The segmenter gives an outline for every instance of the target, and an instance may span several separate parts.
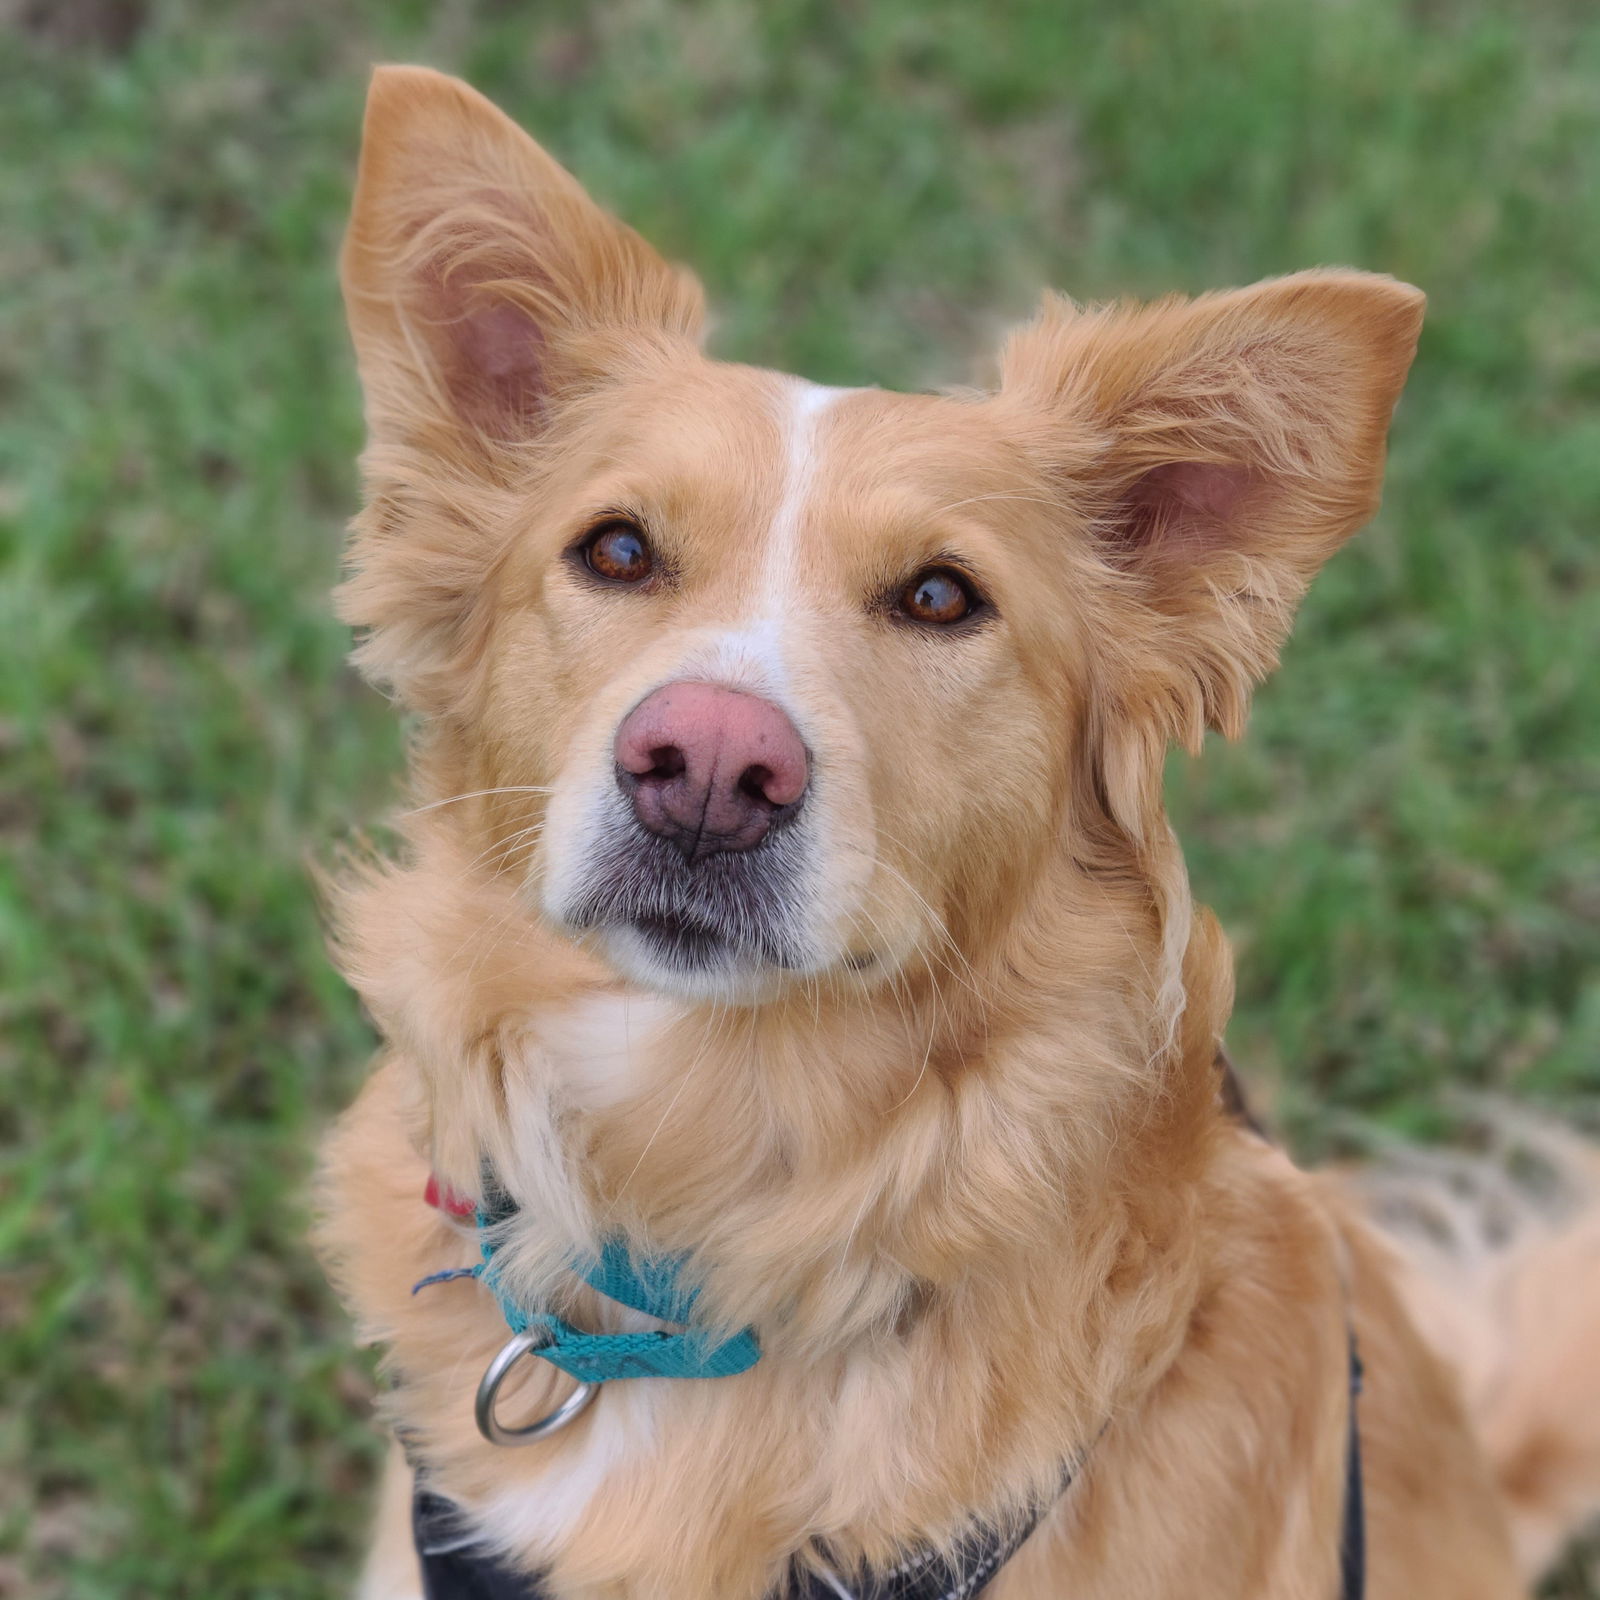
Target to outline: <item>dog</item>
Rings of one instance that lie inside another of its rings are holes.
[[[1386,436],[1424,314],[1420,292],[1383,275],[1320,269],[1200,298],[1082,308],[1055,296],[1005,343],[991,387],[933,394],[833,389],[704,355],[702,295],[498,110],[457,79],[397,66],[375,74],[342,273],[370,434],[341,615],[361,632],[356,662],[416,719],[403,858],[352,862],[332,890],[336,953],[385,1040],[379,1065],[324,1147],[320,1248],[365,1337],[386,1347],[393,1448],[362,1596],[538,1595],[557,1600],[758,1600],[787,1593],[1216,1600],[1489,1600],[1518,1594],[1597,1499],[1594,1362],[1593,1222],[1501,1263],[1536,1292],[1529,1370],[1497,1345],[1472,1371],[1519,1370],[1519,1401],[1490,1428],[1469,1412],[1448,1327],[1498,1328],[1488,1302],[1438,1316],[1438,1282],[1372,1224],[1351,1184],[1302,1172],[1223,1103],[1219,1050],[1231,1003],[1231,958],[1215,919],[1194,903],[1161,797],[1166,750],[1239,733],[1311,577],[1377,506]]]

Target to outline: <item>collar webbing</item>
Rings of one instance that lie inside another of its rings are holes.
[[[516,1213],[516,1206],[502,1192],[492,1191],[476,1214],[481,1260],[474,1273],[493,1292],[506,1323],[515,1335],[537,1326],[552,1336],[537,1354],[581,1382],[594,1383],[641,1377],[712,1378],[731,1376],[752,1367],[760,1357],[760,1347],[751,1328],[723,1338],[691,1324],[700,1289],[679,1281],[687,1258],[680,1256],[636,1257],[619,1235],[605,1239],[598,1260],[574,1262],[574,1268],[597,1292],[625,1306],[667,1322],[686,1325],[681,1330],[601,1334],[582,1332],[549,1310],[527,1310],[507,1294],[494,1263],[499,1244],[497,1230]]]

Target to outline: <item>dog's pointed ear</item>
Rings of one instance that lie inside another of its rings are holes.
[[[343,288],[374,440],[471,444],[486,449],[527,439],[565,387],[591,379],[650,336],[698,337],[703,315],[702,295],[693,277],[666,264],[639,236],[602,210],[567,172],[490,102],[456,79],[420,67],[379,67],[371,82],[353,210],[342,259]]]
[[[1112,578],[1118,698],[1156,710],[1160,736],[1197,748],[1207,725],[1235,737],[1243,726],[1252,686],[1274,666],[1297,603],[1318,567],[1377,509],[1389,421],[1413,357],[1425,301],[1420,291],[1385,276],[1318,270],[1196,299],[1082,310],[1056,298],[1009,341],[1002,358],[1003,393],[1021,400],[1030,418],[1028,432],[1060,494],[1084,516]]]

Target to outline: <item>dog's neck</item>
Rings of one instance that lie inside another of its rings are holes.
[[[425,839],[416,865],[370,878],[348,898],[350,972],[388,1038],[411,1063],[425,1092],[427,1154],[445,1179],[470,1189],[486,1159],[523,1210],[525,1226],[508,1258],[509,1279],[535,1300],[567,1274],[573,1254],[618,1231],[653,1249],[688,1252],[704,1278],[703,1307],[726,1326],[757,1324],[766,1338],[816,1351],[896,1326],[930,1301],[984,1280],[1026,1284],[1030,1271],[1082,1271],[1086,1300],[1131,1249],[1149,1259],[1179,1251],[1215,1114],[1211,1064],[1226,998],[1226,957],[1209,918],[1195,924],[1184,965],[1189,1004],[1170,1043],[1157,1038],[1160,934],[1145,895],[1082,882],[1064,868],[989,954],[906,972],[880,988],[828,983],[758,1007],[713,1009],[629,992],[585,954],[539,927],[510,886],[467,872],[445,833]]]

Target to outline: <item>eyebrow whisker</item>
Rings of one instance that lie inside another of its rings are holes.
[[[1015,501],[1032,503],[1058,509],[1057,502],[1044,497],[1000,491],[972,496],[938,507],[928,515],[936,516],[974,504],[993,501]]]

